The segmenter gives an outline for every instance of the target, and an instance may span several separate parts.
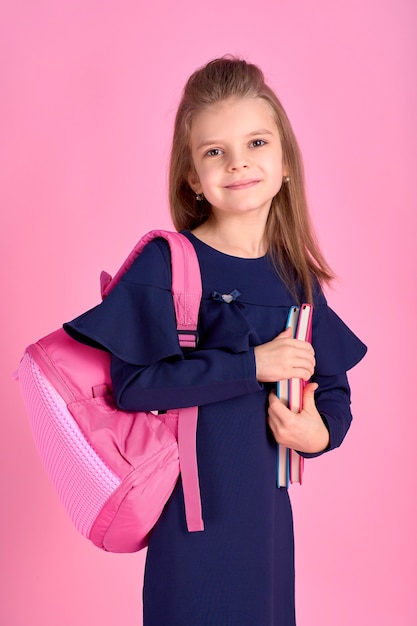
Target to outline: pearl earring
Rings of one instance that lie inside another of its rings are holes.
[[[289,176],[287,175],[285,176],[283,176],[283,182],[286,184],[288,184],[290,181],[291,180]]]
[[[200,202],[204,199],[204,197],[203,193],[199,194],[197,192],[196,196],[196,200]]]

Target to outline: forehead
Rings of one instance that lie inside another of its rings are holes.
[[[278,134],[278,129],[272,107],[262,98],[232,98],[208,106],[195,115],[191,125],[191,142],[200,141],[206,137],[220,138],[220,135],[246,135],[262,129]]]

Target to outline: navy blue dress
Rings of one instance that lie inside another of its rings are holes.
[[[254,346],[272,339],[284,329],[289,308],[295,301],[274,271],[267,256],[256,259],[244,259],[220,253],[186,232],[196,250],[201,268],[203,291],[199,322],[199,344],[197,350],[183,353],[178,344],[172,300],[169,250],[164,240],[156,240],[149,244],[120,283],[104,302],[65,326],[67,332],[79,340],[103,347],[112,353],[112,375],[117,403],[125,410],[149,410],[198,405],[197,454],[205,531],[190,534],[186,527],[182,487],[180,479],[151,536],[146,562],[144,588],[144,626],[291,626],[295,625],[293,529],[291,509],[287,489],[276,487],[276,446],[266,422],[269,387],[258,383],[255,377]],[[351,423],[350,394],[346,372],[364,356],[366,348],[328,306],[320,291],[316,296],[313,329],[313,343],[317,363],[314,379],[319,384],[315,402],[330,432],[330,450],[340,445]],[[241,293],[227,304],[220,296],[236,291]]]

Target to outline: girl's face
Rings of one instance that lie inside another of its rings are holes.
[[[281,188],[283,175],[288,174],[282,160],[282,148],[279,134],[272,110],[267,102],[260,98],[240,98],[227,100],[208,107],[197,114],[192,123],[190,137],[191,152],[194,169],[189,173],[188,182],[195,193],[203,194],[211,205],[213,213],[223,212],[244,214],[258,212],[267,216],[273,198]]]

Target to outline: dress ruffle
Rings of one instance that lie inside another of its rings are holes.
[[[359,362],[366,353],[367,348],[327,304],[323,296],[320,303],[315,307],[313,313],[313,324],[312,343],[315,351],[316,363],[315,371],[317,375],[331,376],[346,372]],[[204,328],[201,332],[203,348],[222,348],[232,352],[243,352],[263,342],[265,339],[260,337],[249,321],[249,307],[238,301],[227,304],[207,300],[202,303],[204,310]],[[285,329],[286,322],[290,305],[265,309],[265,315],[269,317],[276,316],[276,322],[277,334]]]
[[[169,252],[165,242],[158,240],[149,244],[123,279],[102,303],[63,326],[73,338],[88,344],[105,349],[125,362],[142,366],[182,354],[176,331],[175,315],[170,288],[170,269]],[[264,327],[270,332],[271,327],[275,328],[276,335],[284,330],[289,309],[294,303],[294,299],[281,283],[277,285],[276,275],[272,272],[265,272],[266,280],[261,293],[258,285],[242,278],[242,284],[228,284],[225,276],[225,285],[204,285],[199,320],[199,349],[219,349],[234,353],[242,353],[275,337],[269,335],[263,336],[258,321],[260,311],[265,321]],[[346,372],[362,359],[366,352],[366,347],[328,305],[322,292],[316,289],[313,322],[312,343],[315,351],[317,375],[331,376]],[[212,293],[230,293],[224,288],[241,292],[238,297],[228,302],[221,298],[214,298]],[[268,265],[267,258],[254,261]]]
[[[210,299],[203,299],[201,306],[201,327],[199,331],[200,338],[199,347],[205,349],[222,349],[234,353],[239,353],[248,351],[250,347],[256,346],[260,343],[258,336],[245,317],[245,306],[235,301],[228,304]]]
[[[316,364],[315,373],[318,375],[327,376],[340,374],[349,370],[357,364],[366,354],[367,348],[362,342],[327,304],[315,306],[313,314],[313,319],[312,342],[315,352]]]
[[[64,328],[73,338],[89,345],[107,350],[125,362],[138,365],[148,365],[159,360],[182,354],[176,331],[175,315],[171,293],[155,286],[132,284],[121,281],[102,303],[68,323],[64,324]]]

